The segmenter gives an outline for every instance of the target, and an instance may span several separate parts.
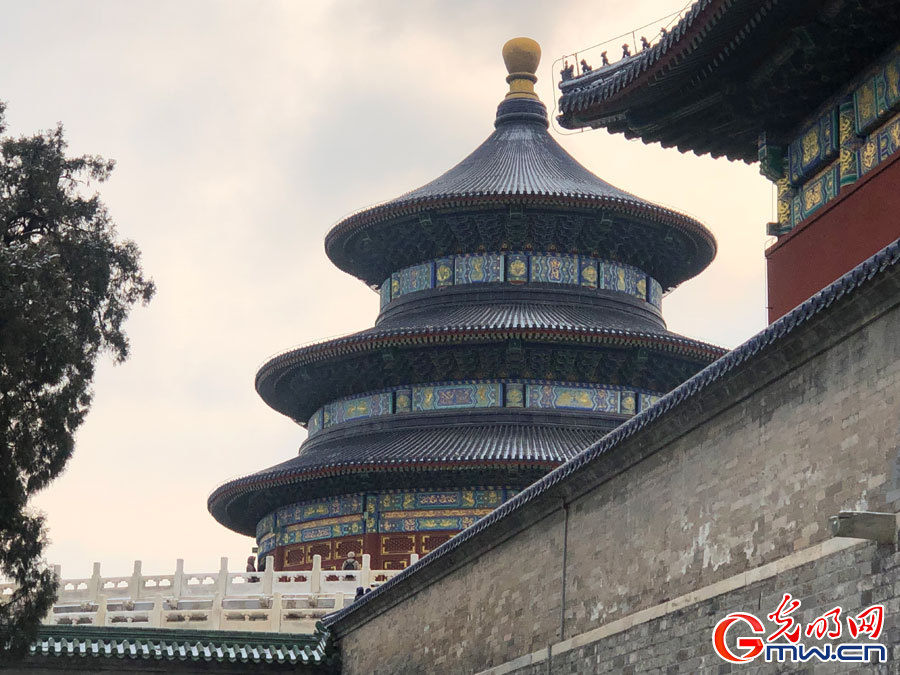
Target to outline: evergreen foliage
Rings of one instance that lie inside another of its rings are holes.
[[[114,224],[97,193],[90,193],[90,185],[106,181],[115,163],[95,156],[67,157],[63,128],[57,129],[18,139],[0,135],[0,436],[0,573],[19,585],[14,595],[0,597],[0,658],[22,655],[36,635],[42,617],[50,610],[56,593],[56,581],[41,556],[46,540],[43,517],[29,508],[28,499],[62,472],[74,448],[74,434],[89,410],[95,362],[100,352],[108,352],[117,363],[127,358],[129,344],[122,325],[135,302],[148,303],[154,292],[153,282],[143,276],[138,248],[133,242],[118,240]],[[0,134],[4,134],[3,106],[0,102]]]

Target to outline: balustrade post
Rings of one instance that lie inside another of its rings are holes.
[[[216,591],[224,597],[228,594],[228,557],[220,557],[220,567],[217,578],[216,585]]]
[[[141,597],[142,573],[142,563],[139,559],[134,562],[133,572],[129,584],[129,596],[131,600],[137,600]]]
[[[184,576],[184,559],[177,559],[176,564],[176,569],[173,580],[172,591],[173,598],[177,600],[183,594]]]
[[[220,630],[224,628],[223,596],[220,593],[216,593],[213,599],[212,606],[210,610],[210,624],[213,629]]]
[[[274,571],[274,556],[267,556],[265,559],[265,570],[263,571],[262,584],[262,593],[267,596],[272,594],[273,590],[275,569]]]
[[[310,575],[311,593],[313,596],[317,596],[321,593],[322,573],[322,560],[321,555],[317,554],[313,556],[313,566]]]
[[[164,600],[162,595],[155,595],[153,599],[153,606],[150,612],[149,621],[150,627],[158,628],[162,627],[162,613]]]
[[[95,601],[99,600],[101,596],[102,580],[100,575],[101,565],[99,562],[93,562],[93,568],[92,575],[88,584],[88,595],[91,601]]]
[[[416,553],[412,553],[410,556],[410,566],[416,563],[419,559],[419,555]]]
[[[280,632],[282,620],[282,607],[283,609],[282,595],[279,591],[273,594],[270,612],[270,630],[274,632]]]
[[[360,581],[359,585],[367,589],[370,585],[371,579],[371,554],[362,554],[362,564],[359,577]]]
[[[107,598],[101,595],[97,601],[98,606],[94,621],[94,625],[101,626],[107,626]]]

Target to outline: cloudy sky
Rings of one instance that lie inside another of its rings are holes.
[[[99,188],[124,237],[136,240],[159,292],[149,307],[136,309],[128,323],[133,355],[123,366],[99,365],[93,406],[65,474],[35,501],[50,519],[49,561],[62,564],[64,577],[89,576],[92,561],[101,561],[105,574],[127,574],[137,558],[149,573],[167,573],[181,557],[191,571],[215,570],[222,555],[238,570],[254,542],[218,526],[206,510],[206,497],[221,481],[283,461],[295,453],[306,432],[262,403],[253,390],[253,374],[268,356],[289,347],[371,326],[377,313],[377,294],[331,265],[322,250],[325,233],[345,214],[424,184],[459,161],[491,132],[495,108],[506,89],[500,48],[513,35],[533,36],[544,47],[537,91],[552,109],[556,57],[607,40],[682,8],[681,0],[577,1],[561,3],[515,0],[321,2],[317,0],[19,2],[0,0],[0,99],[5,100],[10,133],[27,134],[64,122],[72,154],[95,153],[118,161],[113,178]],[[732,348],[762,328],[765,320],[764,260],[765,224],[772,217],[772,191],[755,167],[687,155],[596,131],[561,135],[558,141],[589,169],[620,188],[689,214],[706,223],[719,240],[719,257],[707,271],[666,297],[663,308],[670,329]]]

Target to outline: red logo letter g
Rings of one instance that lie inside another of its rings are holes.
[[[730,614],[716,624],[713,633],[713,647],[718,656],[731,663],[747,663],[756,658],[763,650],[764,645],[763,640],[759,638],[741,637],[737,639],[737,648],[749,650],[742,655],[735,654],[726,646],[725,636],[731,625],[738,621],[743,621],[750,626],[753,633],[760,634],[765,632],[762,622],[755,616],[751,614],[738,612]]]

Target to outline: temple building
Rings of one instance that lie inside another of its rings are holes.
[[[547,111],[533,90],[541,51],[533,40],[518,37],[503,46],[509,90],[497,109],[494,132],[462,162],[425,186],[341,220],[326,237],[326,252],[335,265],[379,291],[381,310],[373,329],[286,352],[264,364],[256,376],[256,390],[267,404],[309,430],[295,458],[223,485],[209,497],[209,510],[221,524],[257,539],[260,557],[274,556],[276,569],[309,569],[316,554],[325,569],[341,567],[350,554],[369,554],[373,570],[406,567],[411,554],[426,554],[661,397],[724,353],[722,349],[668,332],[661,313],[662,294],[702,271],[715,256],[715,239],[698,221],[647,202],[596,178],[549,136]]]
[[[575,77],[569,72],[561,84],[559,123],[566,128],[596,127],[687,151],[759,164],[760,170],[777,188],[777,218],[767,228],[778,240],[766,250],[769,320],[774,321],[900,236],[896,214],[900,209],[900,152],[900,2],[889,0],[858,2],[805,0],[801,2],[705,0],[695,2],[677,26],[641,52]]]

